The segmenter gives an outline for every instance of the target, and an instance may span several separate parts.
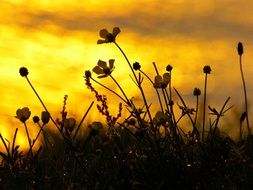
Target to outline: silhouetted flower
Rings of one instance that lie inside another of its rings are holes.
[[[115,40],[116,36],[120,33],[120,29],[118,27],[114,27],[112,33],[109,33],[107,29],[104,29],[100,30],[100,37],[104,39],[99,39],[97,42],[97,44],[108,43],[115,42]]]
[[[97,64],[98,65],[93,68],[93,72],[95,72],[98,76],[99,74],[98,78],[108,77],[106,76],[110,75],[114,68],[114,61],[115,61],[114,59],[110,59],[109,62],[109,66],[107,66],[107,63],[105,61],[99,60]]]
[[[169,73],[165,73],[164,72],[163,77],[159,75],[158,74],[155,78],[154,84],[154,88],[166,88],[170,81],[170,75]]]
[[[34,116],[33,119],[34,123],[38,123],[40,120],[41,119],[37,116]]]
[[[138,70],[142,67],[141,66],[138,62],[134,62],[136,63],[133,63],[133,69],[137,71]]]
[[[194,88],[193,95],[195,96],[199,96],[201,94],[201,90],[198,88]]]
[[[28,120],[31,114],[31,112],[28,107],[23,107],[25,108],[19,109],[16,111],[16,116],[14,116],[22,122],[25,123],[26,120]]]
[[[42,111],[41,115],[41,119],[44,125],[48,123],[50,118],[50,114],[46,111]]]
[[[27,68],[25,67],[21,67],[19,70],[19,72],[22,77],[26,77],[28,74],[29,73]]]
[[[206,74],[210,74],[211,72],[211,67],[207,65],[205,67],[204,65],[203,72]]]
[[[90,78],[91,76],[91,72],[88,70],[85,71],[85,76],[86,78]]]
[[[166,70],[166,71],[170,72],[173,68],[171,65],[167,65]]]
[[[238,54],[241,56],[242,55],[244,51],[243,48],[243,44],[240,42],[239,41],[237,48]]]
[[[77,121],[73,118],[68,118],[64,120],[64,128],[71,132],[72,132],[75,126],[76,122]]]

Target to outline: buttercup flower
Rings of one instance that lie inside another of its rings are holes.
[[[169,73],[165,73],[164,72],[163,77],[159,75],[158,75],[155,77],[154,88],[166,88],[170,81],[170,75]]]
[[[29,108],[25,107],[21,109],[18,109],[16,112],[16,116],[14,116],[22,122],[25,123],[26,120],[28,120],[31,114],[31,110],[30,112]]]
[[[19,72],[22,77],[26,77],[28,74],[29,73],[27,68],[25,67],[21,67],[19,70]]]
[[[108,76],[109,75],[110,75],[114,68],[114,61],[115,61],[114,59],[110,59],[109,62],[109,66],[106,65],[108,64],[104,61],[100,60],[98,61],[97,66],[96,65],[93,69],[93,73],[94,71],[98,76],[99,74],[98,78],[103,78]]]
[[[116,36],[120,33],[120,29],[118,27],[114,27],[112,33],[109,33],[107,29],[104,29],[100,30],[100,37],[104,39],[99,39],[97,42],[97,44],[108,43],[115,42]]]

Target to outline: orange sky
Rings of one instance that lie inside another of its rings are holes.
[[[99,37],[99,30],[103,28],[111,29],[115,26],[121,27],[121,32],[116,40],[126,52],[131,62],[137,61],[141,63],[143,70],[151,75],[155,73],[152,66],[154,60],[162,73],[167,64],[173,65],[173,84],[183,95],[186,99],[190,97],[194,87],[203,88],[203,77],[202,69],[204,65],[210,65],[213,71],[209,78],[209,101],[215,105],[222,103],[227,97],[231,95],[231,103],[240,109],[243,99],[236,46],[239,40],[245,45],[244,66],[249,97],[253,95],[253,65],[251,61],[253,57],[253,17],[252,12],[253,2],[249,0],[228,0],[224,1],[214,0],[157,0],[141,0],[137,1],[131,0],[116,1],[82,0],[0,0],[0,83],[1,87],[0,100],[0,132],[9,139],[17,126],[23,134],[22,125],[14,118],[16,110],[26,106],[30,108],[33,115],[39,115],[43,109],[25,80],[19,76],[18,71],[21,66],[29,68],[29,77],[54,117],[58,117],[62,107],[63,98],[66,93],[69,97],[67,107],[70,115],[79,119],[94,98],[92,94],[86,89],[83,78],[84,71],[93,68],[99,59],[106,60],[115,59],[115,69],[113,74],[122,85],[130,97],[139,95],[137,91],[129,88],[130,79],[127,64],[118,50],[111,44],[96,45],[96,41]],[[97,118],[97,112],[94,105],[88,118]],[[151,97],[153,92],[148,85],[145,92]],[[115,87],[108,79],[101,79],[108,85]],[[34,127],[31,122],[29,127]],[[155,101],[150,98],[150,102]],[[112,108],[118,106],[114,104]]]

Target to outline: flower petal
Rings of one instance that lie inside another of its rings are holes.
[[[162,76],[158,75],[155,77],[155,83],[159,84],[163,81]]]
[[[28,107],[24,107],[23,109],[22,107],[22,111],[23,113],[22,112],[24,119],[28,120],[27,119],[30,117],[31,113],[31,112]]]
[[[93,69],[93,72],[97,74],[98,75],[103,74],[103,69],[101,67],[97,66],[96,65]]]
[[[113,33],[112,33],[115,38],[120,32],[120,28],[118,27],[114,27],[113,29]]]
[[[100,29],[100,37],[105,38],[106,38],[106,37],[109,33],[106,29],[102,29],[101,31]]]
[[[21,109],[18,109],[16,112],[16,118],[21,119],[21,118],[23,114],[21,113],[23,113]]]
[[[114,66],[114,62],[115,60],[114,59],[110,59],[109,62],[109,66],[110,70],[112,70]]]
[[[165,83],[169,83],[171,78],[170,74],[168,73],[164,73],[163,76],[163,80]]]
[[[107,65],[105,61],[99,60],[97,64],[98,66],[104,69],[107,68]]]
[[[97,42],[97,44],[109,43],[108,42],[108,40],[103,40],[99,39]]]

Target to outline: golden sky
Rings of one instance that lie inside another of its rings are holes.
[[[202,72],[203,65],[211,65],[212,73],[209,77],[208,101],[214,105],[224,102],[227,97],[231,95],[231,104],[240,107],[243,102],[243,95],[236,48],[238,42],[243,41],[245,52],[243,64],[247,82],[248,96],[252,98],[253,90],[253,42],[253,16],[252,11],[253,1],[247,0],[238,1],[234,0],[162,0],[109,0],[105,1],[97,0],[0,0],[0,83],[1,87],[0,100],[0,132],[9,139],[17,126],[23,134],[22,126],[14,117],[17,109],[27,106],[32,111],[32,115],[39,115],[43,109],[25,80],[18,73],[19,68],[25,65],[29,70],[29,77],[33,84],[55,118],[60,116],[63,98],[66,93],[69,97],[67,107],[69,115],[79,119],[94,98],[90,91],[86,89],[83,77],[84,71],[93,68],[99,59],[106,60],[115,59],[115,69],[113,74],[126,90],[129,97],[138,97],[138,91],[128,88],[131,81],[129,75],[130,71],[120,52],[111,44],[96,45],[96,41],[99,37],[99,29],[106,28],[110,31],[115,26],[121,27],[121,32],[117,37],[117,41],[125,51],[131,62],[139,61],[144,71],[154,76],[155,72],[151,64],[155,61],[160,71],[164,72],[167,64],[171,64],[173,68],[173,84],[182,94],[187,99],[191,97],[194,86],[203,89],[204,76]],[[94,106],[89,115],[90,119],[98,118],[98,114]],[[145,89],[152,103],[153,90],[147,85]],[[113,96],[109,96],[109,101],[113,104],[112,108],[117,107]],[[101,81],[115,88],[109,79],[101,79]],[[34,127],[31,121],[29,127]]]

